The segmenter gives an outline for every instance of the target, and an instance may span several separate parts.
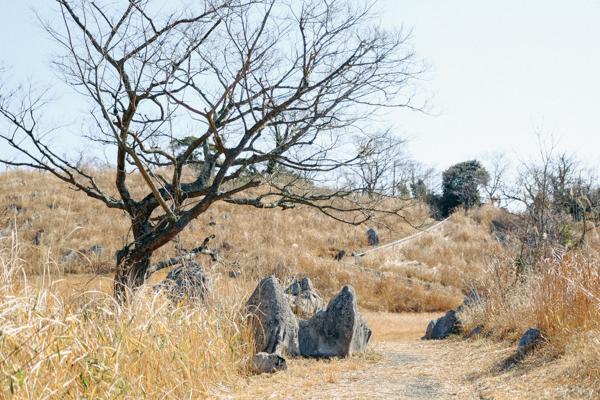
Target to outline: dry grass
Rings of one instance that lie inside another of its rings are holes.
[[[120,306],[103,292],[90,290],[81,293],[77,283],[65,287],[62,281],[53,281],[53,263],[48,263],[45,276],[38,277],[33,285],[24,282],[22,252],[24,246],[14,242],[13,246],[4,246],[0,251],[0,398],[170,398],[174,399],[211,397],[216,392],[235,390],[246,373],[246,367],[252,348],[239,311],[244,294],[232,286],[229,291],[223,290],[218,299],[213,299],[204,307],[192,307],[184,304],[174,307],[169,301],[146,290],[138,293],[130,305]]]
[[[385,275],[368,273],[333,259],[340,250],[357,253],[368,248],[365,232],[372,227],[379,233],[381,243],[390,242],[419,232],[399,218],[386,217],[375,223],[360,226],[352,226],[335,221],[310,208],[302,208],[293,211],[263,210],[218,203],[194,222],[179,237],[184,248],[195,248],[209,235],[216,234],[211,246],[220,248],[225,241],[231,245],[221,251],[223,258],[241,272],[240,280],[245,287],[252,288],[258,279],[273,273],[285,282],[292,277],[309,276],[326,301],[337,295],[341,287],[350,283],[356,289],[361,306],[373,311],[437,311],[450,309],[460,303],[467,286],[463,280],[467,275],[452,269],[463,268],[463,264],[446,264],[440,268],[437,264],[409,266],[399,269],[391,266],[395,260],[379,264],[379,260],[394,258],[396,254],[378,255],[374,258],[365,257],[366,265],[384,271]],[[26,171],[10,171],[0,175],[0,187],[4,196],[0,196],[0,229],[16,228],[18,242],[30,243],[41,228],[46,232],[41,246],[27,246],[22,251],[25,262],[23,267],[28,273],[39,274],[48,261],[54,263],[55,269],[61,273],[95,274],[110,273],[114,268],[114,254],[127,240],[129,221],[125,213],[108,209],[99,202],[91,200],[81,193],[73,191],[46,174]],[[418,205],[407,208],[407,217],[419,222],[426,220],[426,209]],[[176,254],[173,242],[154,253],[154,259],[158,261]],[[113,182],[110,171],[98,173],[98,182],[101,187],[110,188]],[[82,261],[66,263],[59,260],[71,249],[79,252]],[[142,182],[132,175],[132,193],[139,199],[144,192]],[[96,243],[106,250],[100,255],[91,254],[89,250]],[[213,268],[213,264],[207,258],[199,258],[198,262],[205,268]],[[24,208],[19,214],[7,209],[13,203]],[[213,272],[225,275],[230,272],[218,266]],[[353,263],[354,258],[348,257],[344,260]],[[451,283],[445,276],[453,276]],[[106,190],[113,195],[114,190]]]
[[[600,294],[599,277],[600,270],[597,259],[591,259],[575,254],[570,255],[556,253],[555,259],[543,260],[536,266],[536,271],[525,275],[519,275],[511,257],[499,258],[491,264],[481,284],[485,300],[481,305],[468,309],[461,317],[465,322],[465,331],[468,332],[480,324],[485,326],[484,333],[493,329],[492,339],[516,343],[528,328],[539,328],[546,341],[541,348],[525,361],[525,365],[517,367],[521,372],[544,378],[546,384],[562,382],[568,390],[584,390],[586,398],[600,395]],[[510,359],[515,354],[511,354],[488,372],[502,375],[504,367],[511,366]],[[542,374],[540,370],[545,371],[551,378]]]

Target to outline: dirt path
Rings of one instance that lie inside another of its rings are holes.
[[[499,343],[483,339],[463,340],[421,341],[427,323],[442,314],[407,314],[363,313],[373,331],[373,339],[366,353],[344,359],[320,360],[297,358],[288,360],[289,370],[277,373],[257,375],[247,378],[246,385],[218,398],[245,399],[438,399],[587,399],[596,398],[583,381],[575,384],[568,367],[558,360],[548,362],[533,357],[512,368],[502,368],[506,360],[514,355],[516,350],[514,343]]]
[[[244,390],[245,394],[234,398],[322,399],[444,399],[449,398],[480,399],[475,386],[458,383],[456,365],[458,356],[464,351],[462,342],[419,341],[429,320],[441,314],[386,314],[364,313],[374,333],[373,341],[368,352],[362,356],[343,360],[321,360],[299,359],[290,360],[288,371],[271,375],[266,374],[250,378],[248,390]]]

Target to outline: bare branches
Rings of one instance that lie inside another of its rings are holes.
[[[56,0],[63,26],[43,25],[65,52],[53,61],[67,84],[93,103],[90,112],[93,133],[85,136],[114,151],[116,164],[115,183],[120,199],[109,198],[97,187],[92,173],[79,169],[55,153],[40,132],[33,104],[20,109],[29,116],[27,122],[3,105],[0,113],[19,136],[5,134],[1,138],[23,154],[26,160],[6,160],[16,165],[46,170],[111,207],[126,209],[130,216],[135,240],[118,258],[120,265],[136,265],[133,282],[142,280],[152,252],[175,237],[188,223],[219,201],[264,208],[312,207],[340,221],[357,225],[384,213],[405,217],[400,207],[385,208],[382,196],[374,195],[368,202],[353,190],[334,189],[337,172],[355,165],[375,165],[367,159],[375,154],[373,145],[386,138],[371,125],[383,108],[398,107],[421,110],[427,103],[418,101],[417,79],[424,71],[424,64],[414,55],[408,33],[390,32],[371,26],[373,0],[345,0],[290,2],[275,0],[222,0],[195,2],[184,10],[174,10],[170,4],[157,7],[153,0],[118,2],[82,0]],[[147,190],[141,199],[134,199],[126,183],[132,167],[142,176]],[[268,185],[267,194],[258,196],[246,192],[261,185]],[[195,168],[194,181],[184,182],[184,168]],[[306,191],[299,179],[314,184]],[[291,180],[277,178],[286,174],[297,177]],[[158,208],[162,215],[150,218]]]

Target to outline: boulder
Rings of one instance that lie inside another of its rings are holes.
[[[292,356],[300,355],[298,339],[298,322],[292,311],[281,286],[277,278],[272,275],[261,280],[246,304],[246,309],[248,313],[248,322],[255,333],[255,342],[259,352],[281,355],[284,350]]]
[[[531,328],[522,336],[519,342],[517,352],[517,358],[523,358],[526,354],[539,345],[543,338],[539,329]]]
[[[370,228],[366,233],[367,238],[370,245],[374,246],[379,244],[379,238],[376,232],[373,228]]]
[[[191,263],[174,268],[161,283],[154,285],[153,289],[159,292],[164,292],[172,301],[179,302],[185,299],[192,300],[204,300],[206,295],[210,290],[210,279],[206,274],[203,268],[196,263],[192,262]]]
[[[326,311],[320,311],[308,320],[299,320],[299,335],[300,353],[306,356],[319,357],[350,356],[354,353],[365,351],[372,333],[362,315],[358,310],[355,291],[352,286],[345,286],[337,297],[330,301]]]
[[[254,355],[251,360],[251,365],[254,370],[258,372],[266,372],[271,373],[271,372],[287,370],[287,364],[284,358],[277,354],[270,354],[263,352],[261,352]]]
[[[286,289],[285,294],[293,313],[298,316],[304,318],[310,317],[319,311],[325,310],[325,304],[321,297],[317,293],[312,283],[309,278],[305,278],[300,282],[296,281]]]
[[[450,334],[459,332],[460,327],[460,322],[456,315],[456,310],[451,310],[443,317],[439,318],[435,321],[431,321],[427,328],[426,334],[421,338],[422,340],[443,339],[447,338]]]

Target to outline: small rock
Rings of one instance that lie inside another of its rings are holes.
[[[421,338],[422,340],[443,339],[447,338],[450,334],[459,332],[460,326],[460,322],[456,315],[456,310],[451,310],[443,317],[439,318],[435,321],[431,321],[427,328],[425,336]]]
[[[472,337],[477,335],[481,333],[481,332],[484,327],[485,326],[481,325],[479,326],[478,326],[474,329],[473,330],[466,338],[466,339],[470,339]]]
[[[37,246],[41,245],[43,242],[43,237],[46,232],[46,231],[42,229],[37,232],[35,237],[33,240],[33,244]]]
[[[70,263],[74,261],[79,261],[80,259],[79,255],[75,251],[71,249],[67,254],[59,259],[61,261],[65,263]]]
[[[173,269],[161,283],[153,286],[154,290],[159,292],[164,291],[173,302],[180,302],[185,299],[192,300],[204,300],[206,295],[211,290],[210,279],[206,274],[203,268],[196,263],[192,262],[187,265],[182,265]]]
[[[26,222],[21,225],[20,230],[25,231],[31,229],[33,227],[33,223],[31,221],[27,220]]]
[[[233,247],[229,242],[225,241],[223,241],[222,244],[221,248],[225,250],[231,250]]]
[[[292,248],[297,249],[299,247],[298,244],[295,243],[291,245]]]
[[[50,204],[49,205],[48,203],[47,208],[52,209],[56,209],[58,208],[58,204],[54,203]]]
[[[495,329],[493,328],[491,329],[489,329],[491,330],[487,332],[484,336],[484,338],[488,338],[492,336],[495,332]]]
[[[216,226],[216,222],[211,222],[210,221],[209,226]]]
[[[258,372],[263,372],[270,373],[278,371],[283,371],[288,369],[287,364],[284,358],[277,354],[270,354],[263,352],[261,352],[254,355],[251,360],[251,365],[254,370]]]
[[[223,219],[227,219],[229,215],[227,212],[225,212],[221,214],[221,218]]]
[[[23,207],[19,205],[13,203],[13,204],[8,205],[6,208],[6,210],[11,211],[18,213],[22,212],[23,211]]]
[[[335,257],[334,259],[336,260],[340,260],[345,256],[346,252],[345,250],[341,250]]]
[[[33,191],[31,191],[31,197],[35,197],[39,196],[39,192],[35,190]]]
[[[189,229],[192,233],[194,230],[194,226],[191,222],[189,225]]]
[[[232,270],[229,274],[229,277],[232,278],[237,278],[239,276],[239,272],[233,271]]]
[[[525,355],[539,345],[543,338],[539,329],[531,328],[522,336],[518,344],[517,357],[520,358],[524,357]]]
[[[317,357],[351,356],[354,352],[365,352],[372,333],[362,315],[358,310],[355,290],[350,286],[345,286],[336,298],[332,299],[328,305],[326,311],[320,311],[308,320],[299,319],[299,331],[298,335],[301,355]]]
[[[246,304],[248,315],[247,320],[253,330],[255,337],[255,342],[259,352],[282,354],[284,350],[291,355],[300,355],[298,339],[298,322],[291,310],[278,279],[272,275],[261,280]]]
[[[102,254],[104,250],[102,246],[98,245],[94,245],[90,248],[90,252],[96,254],[96,255],[100,255]]]
[[[372,228],[368,230],[366,234],[368,241],[370,245],[374,246],[379,244],[379,238],[377,234],[373,228]]]

